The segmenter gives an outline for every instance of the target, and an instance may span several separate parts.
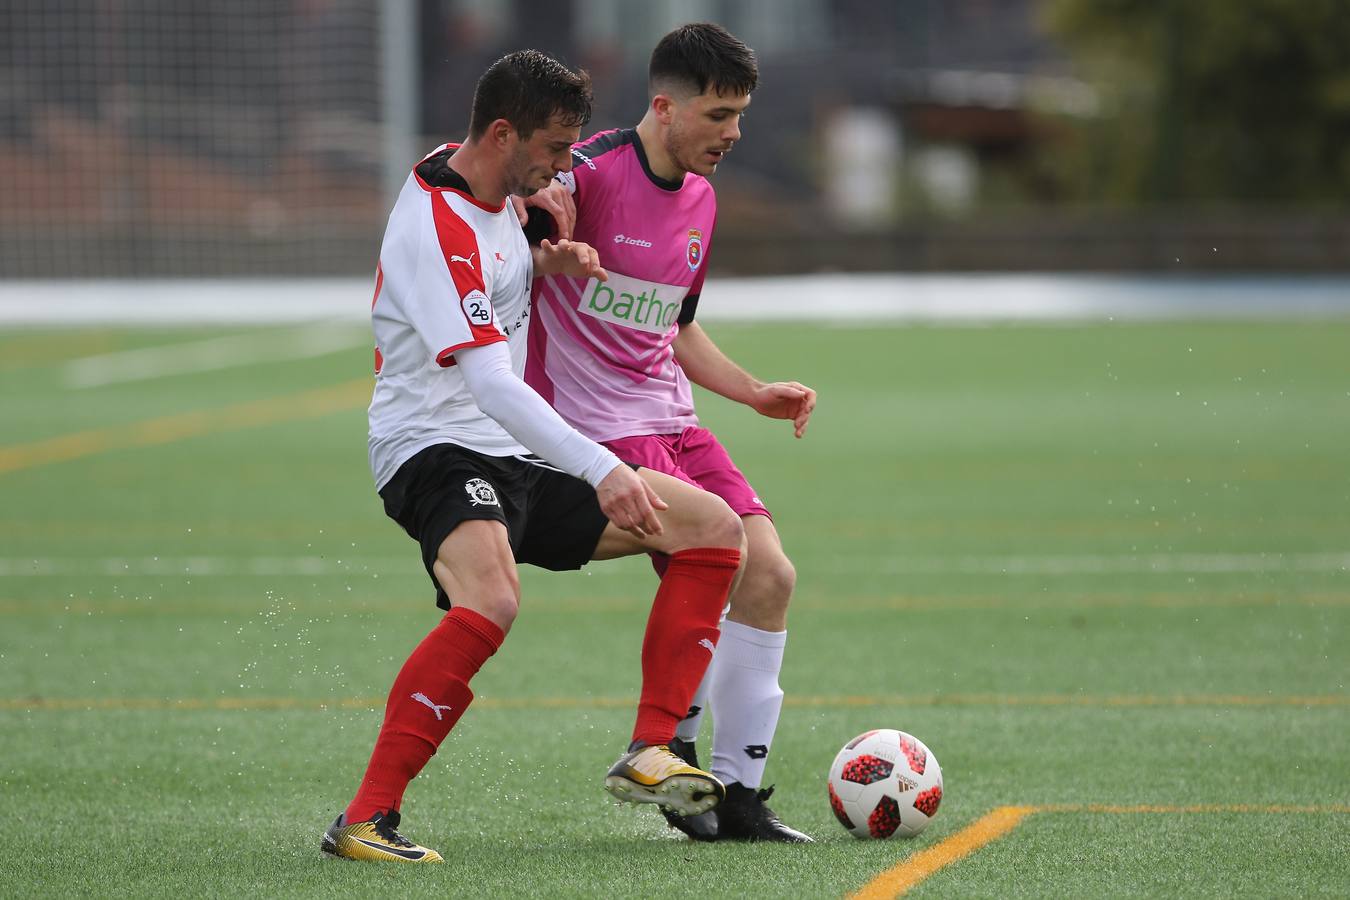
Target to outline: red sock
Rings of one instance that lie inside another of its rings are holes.
[[[719,635],[718,624],[740,561],[740,550],[728,548],[698,548],[672,553],[653,604],[642,649],[642,687],[633,739],[650,745],[670,743],[679,721],[687,714],[691,700],[705,672]]]
[[[346,823],[368,821],[376,813],[399,809],[405,788],[429,760],[474,697],[467,683],[501,644],[505,634],[495,623],[467,608],[453,608],[411,653],[395,680],[388,699],[385,718],[364,777],[354,799],[346,810]]]

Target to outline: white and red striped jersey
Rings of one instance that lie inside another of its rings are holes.
[[[369,412],[369,456],[377,488],[383,487],[405,461],[427,446],[449,442],[492,456],[516,456],[530,452],[479,408],[455,367],[455,351],[506,340],[515,374],[524,377],[532,264],[529,246],[510,203],[491,208],[472,197],[461,178],[444,164],[454,145],[443,145],[423,160],[409,176],[390,215],[380,254],[372,316],[376,347],[376,382]]]

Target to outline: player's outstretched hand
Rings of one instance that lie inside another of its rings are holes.
[[[796,382],[777,382],[763,385],[756,392],[750,405],[762,415],[772,418],[788,419],[793,421],[795,437],[799,438],[803,436],[816,403],[816,391]]]
[[[522,227],[526,224],[528,216],[527,210],[531,207],[538,207],[549,213],[555,221],[555,236],[560,239],[571,239],[576,217],[576,207],[572,196],[560,182],[552,181],[549,186],[525,198],[512,195],[510,199]]]
[[[618,465],[601,481],[596,490],[601,509],[614,525],[639,538],[661,534],[663,529],[656,513],[669,508],[651,486],[626,464]]]
[[[535,275],[550,274],[560,274],[584,278],[595,278],[602,282],[607,281],[608,275],[605,269],[600,265],[598,252],[587,243],[560,239],[557,244],[545,239],[534,251]]]

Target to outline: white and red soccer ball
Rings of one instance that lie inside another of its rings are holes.
[[[848,831],[860,838],[914,837],[925,829],[936,814],[942,798],[942,774],[937,760],[923,743],[907,733],[892,729],[878,729],[866,732],[847,743],[835,757],[828,776],[829,800],[836,817]]]

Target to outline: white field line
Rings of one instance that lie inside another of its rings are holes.
[[[848,557],[809,566],[810,571],[831,574],[866,572],[890,575],[986,575],[1059,576],[1106,574],[1182,574],[1298,572],[1350,572],[1350,551],[1309,553],[1184,554],[1049,556],[1010,556],[890,559]],[[320,556],[54,557],[0,557],[0,577],[89,576],[311,576],[368,574],[398,574],[416,569],[416,556],[410,553],[407,557],[367,557],[329,558]],[[631,565],[595,565],[585,569],[590,574],[627,576],[636,571]]]
[[[698,314],[709,319],[949,323],[1099,321],[1157,321],[1204,318],[1276,319],[1350,317],[1350,293],[1344,276],[1316,277],[1216,276],[1194,277],[1001,273],[978,275],[896,273],[836,273],[766,278],[709,278]],[[322,279],[191,279],[134,281],[68,280],[0,280],[0,325],[186,324],[217,323],[257,324],[339,319],[368,323],[374,277]]]
[[[371,335],[348,324],[317,324],[300,329],[226,336],[87,357],[70,361],[63,367],[66,386],[77,389],[272,362],[317,357],[373,342]]]

